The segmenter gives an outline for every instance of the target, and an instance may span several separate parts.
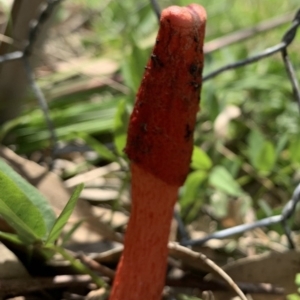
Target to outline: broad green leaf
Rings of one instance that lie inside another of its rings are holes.
[[[110,161],[116,161],[117,159],[117,158],[114,153],[110,150],[104,145],[96,139],[89,135],[82,132],[79,132],[76,136],[82,139],[92,148],[103,158]]]
[[[15,229],[19,236],[19,237],[24,243],[29,244],[41,239],[46,235],[47,231],[43,216],[38,207],[33,204],[26,195],[11,178],[9,178],[7,174],[3,173],[3,168],[0,174],[0,214],[3,218],[11,227]],[[3,164],[3,161],[0,162]]]
[[[268,141],[266,141],[263,143],[263,147],[261,149],[259,154],[257,155],[255,163],[255,167],[260,171],[267,174],[273,169],[275,163],[276,157],[275,149],[272,143]]]
[[[10,178],[17,187],[31,202],[41,213],[47,229],[47,232],[49,232],[55,222],[56,216],[47,200],[40,192],[17,173],[8,165],[4,161],[0,159],[0,177],[2,176]],[[4,198],[5,197],[4,193],[0,192],[0,197]]]
[[[192,157],[191,167],[194,169],[207,170],[211,168],[212,164],[212,162],[208,155],[204,152],[201,148],[194,146]]]
[[[46,242],[46,246],[50,244],[53,244],[55,241],[60,235],[63,229],[63,228],[71,215],[74,209],[77,202],[79,196],[84,186],[83,184],[79,184],[75,189],[71,197],[66,205],[60,215],[57,219],[50,233]]]
[[[197,194],[199,189],[199,187],[203,181],[207,178],[207,172],[198,170],[189,174],[187,178],[183,187],[183,190],[182,195],[180,199],[180,203],[182,206],[183,209],[193,203],[196,199]]]
[[[212,170],[209,176],[209,181],[210,185],[211,185],[217,189],[232,196],[239,196],[243,193],[238,183],[237,182],[227,170],[222,166],[217,166],[212,169]]]
[[[126,109],[126,100],[124,100],[119,103],[115,117],[114,122],[114,143],[117,151],[119,155],[123,156],[124,154],[123,150],[125,146],[126,142],[127,130],[129,118],[129,115]]]

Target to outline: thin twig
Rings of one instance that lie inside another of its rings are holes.
[[[112,280],[114,279],[115,275],[115,271],[114,271],[107,267],[102,265],[91,258],[90,258],[82,253],[78,255],[78,258],[91,269],[100,273],[105,276],[106,276]]]
[[[168,246],[170,251],[178,251],[187,255],[193,259],[197,261],[201,261],[203,264],[207,266],[211,273],[215,274],[216,275],[225,281],[230,288],[243,300],[248,300],[244,294],[235,282],[231,279],[229,275],[218,266],[212,261],[205,256],[204,254],[193,251],[174,242],[170,242]]]
[[[32,278],[2,279],[0,280],[1,296],[11,296],[9,297],[18,296],[23,296],[29,293],[41,291],[44,289],[53,289],[67,287],[81,286],[85,287],[93,281],[89,275],[60,275],[53,277],[38,277]]]

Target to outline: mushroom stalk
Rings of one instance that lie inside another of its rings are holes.
[[[183,184],[188,172],[193,146],[193,135],[199,103],[202,78],[203,58],[203,44],[206,16],[205,10],[197,4],[192,4],[186,7],[172,6],[162,11],[159,31],[154,49],[145,71],[130,120],[125,151],[131,160],[132,184],[132,210],[125,238],[124,251],[120,261],[114,282],[110,300],[159,300],[164,286],[168,251],[167,246],[174,205],[176,201],[179,187]]]
[[[115,281],[111,299],[124,299],[137,300],[143,299],[147,300],[160,298],[165,283],[166,267],[166,263],[168,252],[167,244],[168,242],[171,220],[173,215],[173,208],[177,198],[178,187],[171,186],[158,178],[145,171],[137,165],[133,163],[131,166],[132,178],[137,178],[132,183],[132,208],[129,223],[127,228],[125,245]],[[160,210],[159,206],[162,201],[165,205]]]

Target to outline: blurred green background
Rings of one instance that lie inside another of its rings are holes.
[[[253,220],[276,214],[289,199],[300,178],[300,124],[299,111],[292,93],[292,88],[279,52],[256,63],[224,73],[204,83],[201,98],[201,111],[198,115],[195,133],[195,145],[190,174],[180,192],[180,212],[185,224],[198,224],[204,215],[208,223],[213,222],[210,231],[243,223],[251,210],[254,214]],[[80,166],[74,173],[66,172],[61,177],[68,178],[90,165],[104,165],[114,160],[122,165],[123,170],[127,170],[127,163],[122,150],[126,140],[126,128],[128,119],[141,78],[158,29],[157,20],[149,1],[121,1],[75,0],[62,2],[55,19],[54,26],[46,43],[43,60],[36,70],[37,80],[46,96],[58,138],[64,144],[78,142],[93,149],[97,154],[96,158],[87,159],[86,166]],[[206,28],[206,43],[238,31],[289,13],[295,14],[299,4],[298,0],[283,1],[279,0],[267,1],[254,0],[234,1],[204,1],[194,1],[206,7],[208,18]],[[24,101],[21,115],[5,123],[0,130],[0,135],[3,144],[13,147],[17,153],[31,157],[36,153],[49,154],[49,134],[43,115],[34,97],[30,96]],[[290,27],[290,21],[282,25],[206,54],[205,59],[204,75],[222,66],[258,53],[280,42],[284,32]],[[299,33],[294,42],[289,48],[289,53],[299,79],[300,63],[300,44]],[[162,8],[172,4],[187,5],[188,1],[159,1]],[[300,221],[296,216],[293,229],[299,229]],[[271,227],[281,234],[280,226]],[[121,189],[128,188],[126,179]]]

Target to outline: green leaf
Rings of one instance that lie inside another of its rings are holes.
[[[135,43],[133,38],[131,38],[131,43],[132,47],[131,52],[130,54],[124,57],[124,62],[122,66],[122,73],[125,83],[131,88],[134,93],[136,93],[138,89],[141,82],[144,71],[145,64],[146,66],[148,53],[144,50],[138,47]]]
[[[232,196],[239,196],[243,193],[238,183],[237,182],[227,170],[222,166],[217,166],[212,169],[212,170],[209,176],[209,181],[210,185],[211,185],[217,189]]]
[[[294,293],[295,294],[291,294],[287,295],[287,300],[300,300],[300,296],[298,294]]]
[[[265,140],[264,136],[262,134],[259,130],[252,129],[247,139],[248,145],[248,149],[247,151],[249,159],[252,165],[255,166],[257,165],[257,158],[259,154],[260,153]]]
[[[192,157],[191,167],[194,169],[207,170],[208,170],[211,168],[212,164],[212,162],[208,155],[204,152],[201,148],[194,146]]]
[[[207,172],[198,170],[191,173],[188,176],[183,187],[183,190],[182,195],[180,198],[180,203],[183,209],[185,208],[194,202],[197,196],[198,191],[201,184],[207,177]]]
[[[51,101],[49,104],[51,108],[51,114],[56,130],[57,137],[61,140],[68,138],[70,134],[81,132],[91,135],[98,134],[96,135],[111,133],[113,130],[113,120],[116,110],[116,104],[120,99],[117,95],[112,99],[107,100],[103,98],[103,102],[89,102],[88,98],[83,97],[82,103],[78,103],[78,99],[82,99],[81,95],[75,94],[74,98],[67,100],[69,97],[65,96],[58,101]],[[31,108],[28,111],[24,111],[22,116],[10,121],[5,125],[9,130],[0,131],[0,137],[10,132],[10,136],[14,138],[13,142],[17,144],[19,153],[31,153],[36,150],[40,150],[49,144],[49,131],[45,123],[44,117],[39,108],[35,109]],[[11,121],[14,125],[8,125]]]
[[[122,100],[124,101],[120,101],[120,102],[117,109],[114,121],[114,142],[117,152],[120,156],[124,156],[124,154],[123,150],[125,146],[126,142],[127,130],[129,119],[129,115],[126,108],[126,100]]]
[[[41,213],[47,229],[47,232],[49,232],[55,222],[56,216],[46,198],[34,187],[30,184],[22,177],[17,173],[8,165],[4,161],[0,159],[0,176],[9,177],[14,183],[17,187],[29,200]],[[3,193],[1,193],[0,195],[3,199]]]
[[[84,186],[83,184],[79,184],[75,189],[71,197],[66,205],[60,215],[57,219],[50,233],[46,242],[46,246],[50,244],[53,244],[55,241],[60,235],[63,229],[63,228],[71,215],[74,209],[77,202],[79,196]]]
[[[289,140],[289,136],[286,134],[282,134],[284,135],[281,135],[277,143],[275,152],[276,154],[276,159],[278,158],[283,150],[286,146]]]
[[[276,156],[275,149],[272,143],[268,141],[266,141],[263,143],[263,147],[261,149],[259,154],[258,154],[254,165],[257,169],[265,174],[267,174],[271,172],[274,166],[276,160]]]
[[[293,163],[295,163],[300,164],[300,150],[299,152],[300,146],[300,137],[298,136],[294,138],[293,138],[290,143],[289,148],[290,158]]]
[[[221,109],[220,105],[218,101],[218,97],[216,95],[215,85],[213,81],[207,81],[206,87],[202,92],[203,94],[201,102],[201,105],[203,108],[207,113],[211,122],[214,122],[216,118],[219,114],[221,110]]]
[[[22,245],[22,246],[24,245],[20,239],[19,239],[18,235],[10,233],[8,233],[0,231],[0,238],[3,242],[3,240],[7,241],[16,245]]]
[[[296,276],[295,280],[295,284],[299,287],[300,287],[300,273],[297,273]]]
[[[39,209],[31,202],[23,191],[19,188],[17,184],[3,172],[3,169],[1,169],[0,174],[0,214],[3,218],[11,227],[15,229],[20,238],[24,243],[29,244],[33,243],[41,239],[46,235],[47,231],[43,216]],[[4,164],[3,161],[0,160],[0,164]]]
[[[0,214],[5,221],[14,229],[15,229],[18,234],[19,238],[26,244],[31,244],[39,240],[39,235],[42,237],[45,232],[43,232],[37,235],[32,228],[27,225],[29,223],[34,224],[34,218],[30,218],[31,212],[26,211],[26,204],[30,202],[18,191],[14,191],[14,193],[8,193],[12,196],[15,206],[10,208],[7,204],[8,202],[0,198]],[[42,227],[45,224],[38,224],[35,229],[39,232],[39,229],[46,229]],[[21,219],[22,215],[27,217],[25,220]],[[3,183],[2,177],[0,178],[0,182]],[[34,215],[37,215],[37,209]],[[0,187],[1,192],[4,190]],[[17,206],[16,200],[19,202]],[[7,184],[7,182],[4,183]]]
[[[264,217],[269,217],[273,215],[273,213],[272,209],[268,203],[263,199],[259,199],[257,202],[258,205],[261,209],[264,214]]]

